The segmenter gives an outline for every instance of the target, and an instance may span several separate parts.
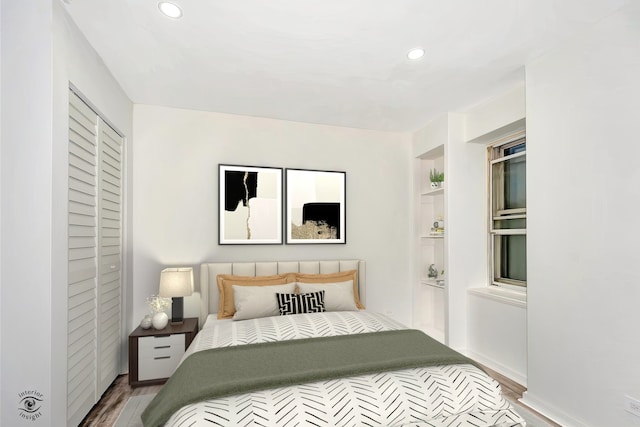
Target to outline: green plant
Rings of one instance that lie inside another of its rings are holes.
[[[436,168],[434,168],[430,170],[430,181],[433,182],[443,182],[444,180],[444,172],[438,172]]]

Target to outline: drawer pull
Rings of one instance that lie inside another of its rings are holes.
[[[166,359],[170,359],[172,357],[170,356],[162,356],[160,357],[154,357],[154,360]]]
[[[155,346],[154,349],[160,349],[171,348],[171,346],[169,345],[165,345],[167,346]]]

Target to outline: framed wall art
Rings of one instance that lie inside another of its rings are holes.
[[[285,169],[286,199],[286,244],[346,244],[346,172],[296,169]]]
[[[282,208],[283,174],[282,168],[219,164],[219,244],[282,244],[283,240],[282,226],[283,222]]]

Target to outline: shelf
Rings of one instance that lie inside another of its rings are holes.
[[[444,237],[444,233],[440,234],[429,234],[420,236],[423,238],[436,239],[443,239]]]
[[[437,288],[443,289],[444,287],[444,279],[423,279],[425,278],[421,279],[421,283],[424,285],[431,286]]]
[[[441,188],[434,189],[430,189],[421,193],[422,196],[435,196],[444,194],[444,187],[439,187]]]

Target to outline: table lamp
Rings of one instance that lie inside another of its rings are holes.
[[[190,266],[184,268],[167,268],[161,271],[159,294],[162,297],[172,297],[172,315],[171,324],[183,324],[183,297],[193,294],[193,270]]]

